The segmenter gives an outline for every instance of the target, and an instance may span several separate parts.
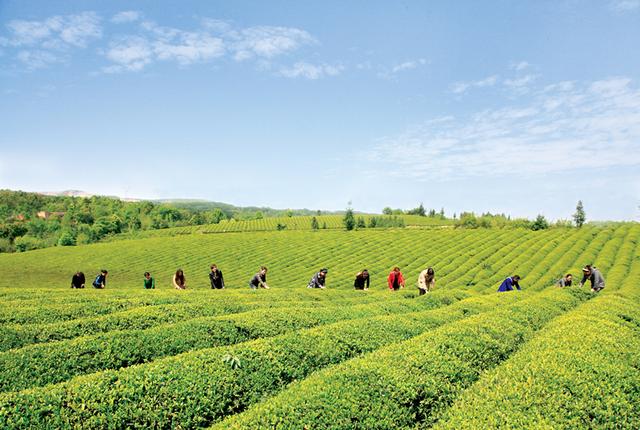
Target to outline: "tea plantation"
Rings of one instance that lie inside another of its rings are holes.
[[[342,230],[328,217],[326,229],[310,231],[307,219],[278,232],[270,221],[248,228],[209,231],[202,227],[78,247],[58,247],[0,256],[0,428],[56,428],[377,429],[589,428],[640,429],[640,225],[634,223],[541,230],[425,228]],[[583,266],[592,262],[606,277],[606,289],[596,294],[578,286]],[[435,291],[419,297],[417,275],[429,265],[436,269]],[[398,292],[389,291],[385,278],[394,266],[401,267],[407,286]],[[250,290],[247,283],[263,264],[268,267],[269,290]],[[500,282],[513,273],[522,276],[522,291],[495,293]],[[329,268],[326,290],[310,290],[305,287],[313,274],[323,267]],[[224,272],[225,290],[211,290],[207,273],[213,262]],[[353,290],[354,275],[366,267],[372,276],[369,291]],[[109,270],[106,290],[91,289],[90,282],[103,267]],[[69,289],[71,277],[78,269],[86,273],[88,289]],[[185,271],[187,291],[174,290],[170,280],[178,267]],[[562,289],[554,284],[565,273],[574,273],[574,286]],[[149,271],[156,280],[156,290],[143,290],[143,272]]]

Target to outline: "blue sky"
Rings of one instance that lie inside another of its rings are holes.
[[[590,219],[640,219],[640,0],[582,1],[400,2],[190,1],[174,2],[152,1],[3,1],[0,9],[0,188],[46,191],[74,189],[133,198],[201,198],[245,205],[342,210],[350,200],[357,210],[379,212],[386,206],[410,208],[420,203],[451,213],[465,210],[501,212],[534,218],[539,212],[552,219],[569,218],[581,198]]]

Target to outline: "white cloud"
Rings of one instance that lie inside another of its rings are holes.
[[[463,82],[457,82],[451,85],[450,90],[455,94],[461,94],[472,88],[481,88],[494,86],[497,82],[499,77],[498,75],[492,75],[483,79],[475,81]]]
[[[276,56],[291,52],[305,45],[314,44],[318,42],[307,32],[296,28],[265,26],[257,26],[227,33],[233,41],[231,46],[235,52],[234,58],[238,61],[242,61],[255,57],[272,58]]]
[[[259,68],[267,70],[271,67],[263,61],[268,61],[277,56],[289,53],[307,44],[316,43],[314,39],[305,31],[293,28],[263,26],[237,30],[233,30],[230,23],[224,21],[209,19],[201,19],[201,27],[192,32],[169,27],[163,27],[149,20],[140,22],[140,35],[127,37],[113,43],[105,56],[116,64],[102,69],[107,72],[138,71],[155,61],[174,61],[183,66],[199,62],[204,62],[230,54],[237,61],[255,59]],[[315,71],[310,67],[304,67],[298,72],[300,76],[334,75],[340,72],[336,66],[322,65]],[[292,69],[284,73],[295,73]]]
[[[300,78],[298,77],[314,80],[329,76],[335,76],[339,74],[345,69],[340,65],[337,66],[325,64],[316,65],[304,62],[299,62],[294,64],[292,68],[284,68],[280,70],[280,75],[284,77],[293,78]]]
[[[427,64],[429,62],[423,58],[419,58],[414,60],[408,60],[401,63],[396,64],[390,67],[382,66],[378,67],[381,69],[376,75],[380,78],[391,80],[395,80],[399,77],[397,75],[401,73],[416,69]],[[369,69],[373,66],[368,62],[367,62],[362,64],[358,64],[357,67],[359,69]]]
[[[100,18],[93,12],[86,12],[78,14],[61,16],[54,16],[40,21],[12,20],[6,25],[10,36],[1,38],[0,45],[16,49],[15,58],[29,70],[43,68],[55,63],[64,61],[68,56],[69,51],[73,48],[85,48],[92,39],[99,39],[102,35],[102,28],[100,24]]]
[[[378,168],[377,163],[397,165],[397,175],[408,175],[418,179],[431,180],[487,176],[508,177],[513,175],[545,174],[575,169],[584,170],[622,166],[640,166],[640,89],[633,86],[631,80],[624,78],[613,78],[599,81],[579,84],[562,82],[542,89],[528,104],[481,111],[463,118],[441,118],[409,129],[400,135],[379,139],[372,152],[373,168]]]
[[[54,16],[42,21],[36,21],[14,20],[9,22],[7,26],[11,34],[7,39],[10,45],[19,47],[28,46],[41,45],[45,47],[64,47],[69,45],[79,47],[85,47],[91,39],[101,38],[102,34],[102,29],[100,23],[100,18],[93,12],[85,12],[80,14],[61,16]]]
[[[151,33],[147,37],[137,36],[127,36],[111,42],[110,47],[106,53],[106,57],[116,64],[103,68],[105,72],[112,73],[128,71],[139,71],[154,61],[174,61],[184,66],[197,62],[201,62],[222,56],[225,52],[224,42],[219,38],[203,33],[189,32],[176,29],[158,26],[150,22],[144,22],[143,27]]]
[[[130,37],[125,37],[111,42],[110,47],[106,54],[107,58],[116,64],[103,69],[105,72],[112,73],[126,71],[139,71],[143,69],[145,65],[149,64],[152,60],[153,52],[152,48],[147,40],[141,37],[135,36]]]
[[[116,14],[111,18],[111,22],[118,24],[138,21],[142,16],[141,12],[130,10],[128,11],[123,11]]]
[[[634,11],[640,9],[640,0],[615,0],[611,2],[612,9],[616,12],[621,13]]]
[[[511,69],[517,71],[521,71],[531,66],[530,65],[528,62],[524,61],[519,61],[521,62],[512,63],[510,66]]]
[[[391,69],[391,73],[397,73],[403,71],[411,70],[416,68],[420,65],[424,65],[427,63],[426,59],[422,58],[420,58],[420,59],[408,61],[396,65]]]
[[[504,80],[503,83],[505,87],[514,93],[520,95],[528,93],[530,90],[530,86],[538,77],[538,75],[530,74],[518,77]]]
[[[21,63],[25,65],[28,70],[34,70],[46,67],[61,60],[59,57],[47,51],[35,50],[25,50],[20,52],[15,56]]]
[[[185,32],[180,32],[174,41],[158,41],[154,43],[154,52],[159,60],[174,60],[183,65],[187,65],[196,62],[204,61],[224,55],[225,51],[224,42],[219,38],[204,34]]]
[[[110,39],[105,48],[99,50],[109,62],[102,70],[109,73],[142,70],[156,61],[171,61],[183,66],[227,56],[238,61],[251,60],[259,70],[276,70],[280,66],[271,64],[277,57],[290,54],[303,47],[319,43],[308,32],[297,28],[277,26],[257,26],[245,28],[234,27],[231,22],[207,18],[200,18],[195,28],[187,30],[161,26],[152,21],[143,19],[142,13],[129,9],[113,15],[109,22],[113,24],[135,23],[135,30]],[[17,61],[30,70],[41,68],[68,59],[72,48],[84,48],[91,41],[102,37],[101,19],[94,11],[71,15],[53,16],[39,21],[13,20],[7,24],[9,35],[0,37],[0,46],[13,50]],[[335,76],[343,70],[342,66],[335,66],[327,64],[314,65],[300,61],[289,69],[283,69],[282,76],[298,76],[316,79],[321,76]]]
[[[221,33],[225,33],[231,31],[232,29],[231,23],[227,21],[209,18],[201,18],[202,27],[207,30],[214,32]]]

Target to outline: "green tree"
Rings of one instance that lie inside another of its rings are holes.
[[[346,230],[349,231],[354,229],[356,225],[356,222],[353,211],[351,207],[348,207],[346,211],[345,215],[343,219],[343,224]]]
[[[392,215],[393,213],[393,211],[391,207],[386,207],[382,209],[382,214],[387,215]]]
[[[419,203],[421,204],[417,207],[408,211],[407,210],[407,214],[412,215],[426,216],[425,207],[424,209],[423,203]]]
[[[311,228],[314,230],[318,230],[320,227],[317,219],[314,215],[311,220]]]
[[[544,216],[540,214],[531,225],[531,230],[535,231],[547,229],[549,226],[548,222]]]
[[[356,228],[360,229],[362,228],[366,228],[366,223],[364,218],[362,217],[358,217],[357,220],[356,224]]]
[[[28,235],[24,235],[26,236],[21,236],[16,238],[14,242],[15,247],[17,251],[22,252],[40,248],[45,245],[38,239]]]
[[[75,246],[76,244],[76,239],[72,232],[69,230],[64,230],[60,236],[58,240],[58,245],[61,246]]]
[[[462,212],[460,215],[459,220],[456,224],[456,226],[464,228],[478,228],[478,222],[477,218],[473,212]]]
[[[576,207],[576,211],[573,215],[573,219],[575,223],[578,228],[582,227],[586,220],[586,214],[584,210],[583,204],[581,200],[579,200]]]
[[[214,224],[218,224],[218,223],[223,220],[227,218],[223,211],[219,208],[216,208],[206,213],[205,217],[208,223]]]

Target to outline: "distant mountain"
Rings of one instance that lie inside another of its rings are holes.
[[[78,197],[91,197],[95,194],[91,194],[80,190],[64,190],[66,191],[52,192],[38,192],[37,194],[45,195],[50,196],[55,196]]]
[[[65,190],[63,191],[52,191],[38,192],[37,194],[49,196],[76,197],[89,198],[95,196],[101,196],[116,199],[127,202],[132,202],[149,201],[160,204],[167,204],[182,208],[194,210],[209,210],[219,208],[229,216],[237,212],[263,212],[263,216],[281,216],[288,212],[294,215],[314,215],[318,213],[318,210],[302,209],[276,209],[268,207],[263,207],[251,206],[243,207],[221,202],[211,201],[204,199],[182,198],[160,199],[148,199],[126,198],[115,196],[105,196],[80,190]],[[342,212],[328,211],[319,211],[323,214],[335,214]]]
[[[65,191],[53,192],[48,191],[40,192],[35,193],[48,196],[71,197],[76,197],[89,198],[94,196],[98,196],[111,198],[127,202],[136,202],[143,201],[143,199],[129,198],[124,198],[117,196],[106,195],[106,196],[90,193],[84,191],[78,190],[63,190]]]

